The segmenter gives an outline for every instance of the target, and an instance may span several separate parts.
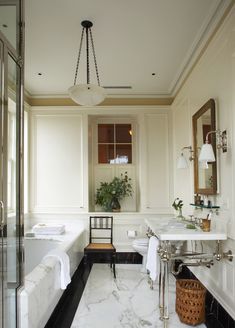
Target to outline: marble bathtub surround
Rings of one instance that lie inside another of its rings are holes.
[[[141,265],[125,264],[117,264],[117,278],[115,281],[109,268],[108,264],[94,264],[89,277],[82,297],[73,321],[71,327],[74,328],[115,328],[128,327],[132,328],[151,327],[163,327],[163,323],[159,318],[158,299],[158,290],[156,283],[152,291],[149,287],[146,274],[140,272]],[[169,328],[189,327],[180,322],[175,311],[175,278],[170,276],[170,289],[169,293],[170,305],[170,313]],[[198,328],[206,327],[202,323]]]
[[[22,328],[38,328],[44,327],[60,298],[63,292],[61,289],[60,274],[60,264],[55,257],[48,257],[41,260],[35,268],[25,276],[25,285],[20,291],[20,323]],[[40,245],[34,248],[37,250],[40,249],[48,242],[56,242],[59,249],[68,255],[70,262],[70,275],[72,276],[81,260],[83,256],[84,238],[84,228],[75,224],[70,226],[66,224],[66,233],[58,236],[41,236],[38,238],[29,238],[28,241],[33,243],[36,242]],[[30,248],[29,254],[33,257],[31,258],[37,257],[37,252],[33,253],[33,248]]]

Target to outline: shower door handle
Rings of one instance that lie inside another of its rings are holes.
[[[3,201],[0,201],[1,214],[0,229],[1,230],[3,230],[5,223],[5,216],[4,209],[4,205]]]

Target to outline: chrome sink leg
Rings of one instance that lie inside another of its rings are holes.
[[[168,327],[169,315],[169,263],[168,261],[164,261],[164,265],[163,282],[163,316],[164,328]]]
[[[168,246],[165,242],[163,246],[159,253],[160,259],[160,263],[159,284],[159,302],[160,318],[163,322],[164,328],[168,327],[169,315],[169,261],[170,257],[168,253]]]
[[[162,265],[163,265],[161,259],[159,262],[159,276],[158,281],[159,289],[159,293],[158,300],[159,304],[160,320],[163,320],[163,298],[162,294],[163,284]]]

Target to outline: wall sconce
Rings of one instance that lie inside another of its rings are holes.
[[[193,155],[193,151],[191,146],[186,146],[181,149],[181,154],[178,159],[177,162],[177,169],[183,169],[188,168],[188,163],[183,153],[184,149],[188,149],[190,154],[189,159],[189,161],[192,161],[194,159]]]
[[[211,131],[207,133],[206,137],[206,141],[204,145],[203,143],[199,156],[199,162],[215,162],[215,155],[211,144],[210,144],[208,139],[210,134],[215,133],[217,138],[217,149],[222,149],[223,152],[227,152],[227,134],[226,130],[222,132],[219,130],[214,130],[216,131]]]

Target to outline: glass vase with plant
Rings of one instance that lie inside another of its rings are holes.
[[[184,220],[185,219],[183,215],[182,214],[183,201],[181,200],[177,197],[177,199],[176,197],[172,205],[172,206],[175,210],[179,212],[177,216],[177,219],[182,220]]]
[[[108,183],[109,182],[100,182],[100,186],[96,191],[95,203],[100,206],[106,211],[120,211],[121,206],[119,202],[124,198],[130,196],[132,196],[133,189],[132,188],[131,182],[131,178],[128,177],[127,172],[123,173],[125,174],[121,174],[121,177],[114,177],[112,181]]]

